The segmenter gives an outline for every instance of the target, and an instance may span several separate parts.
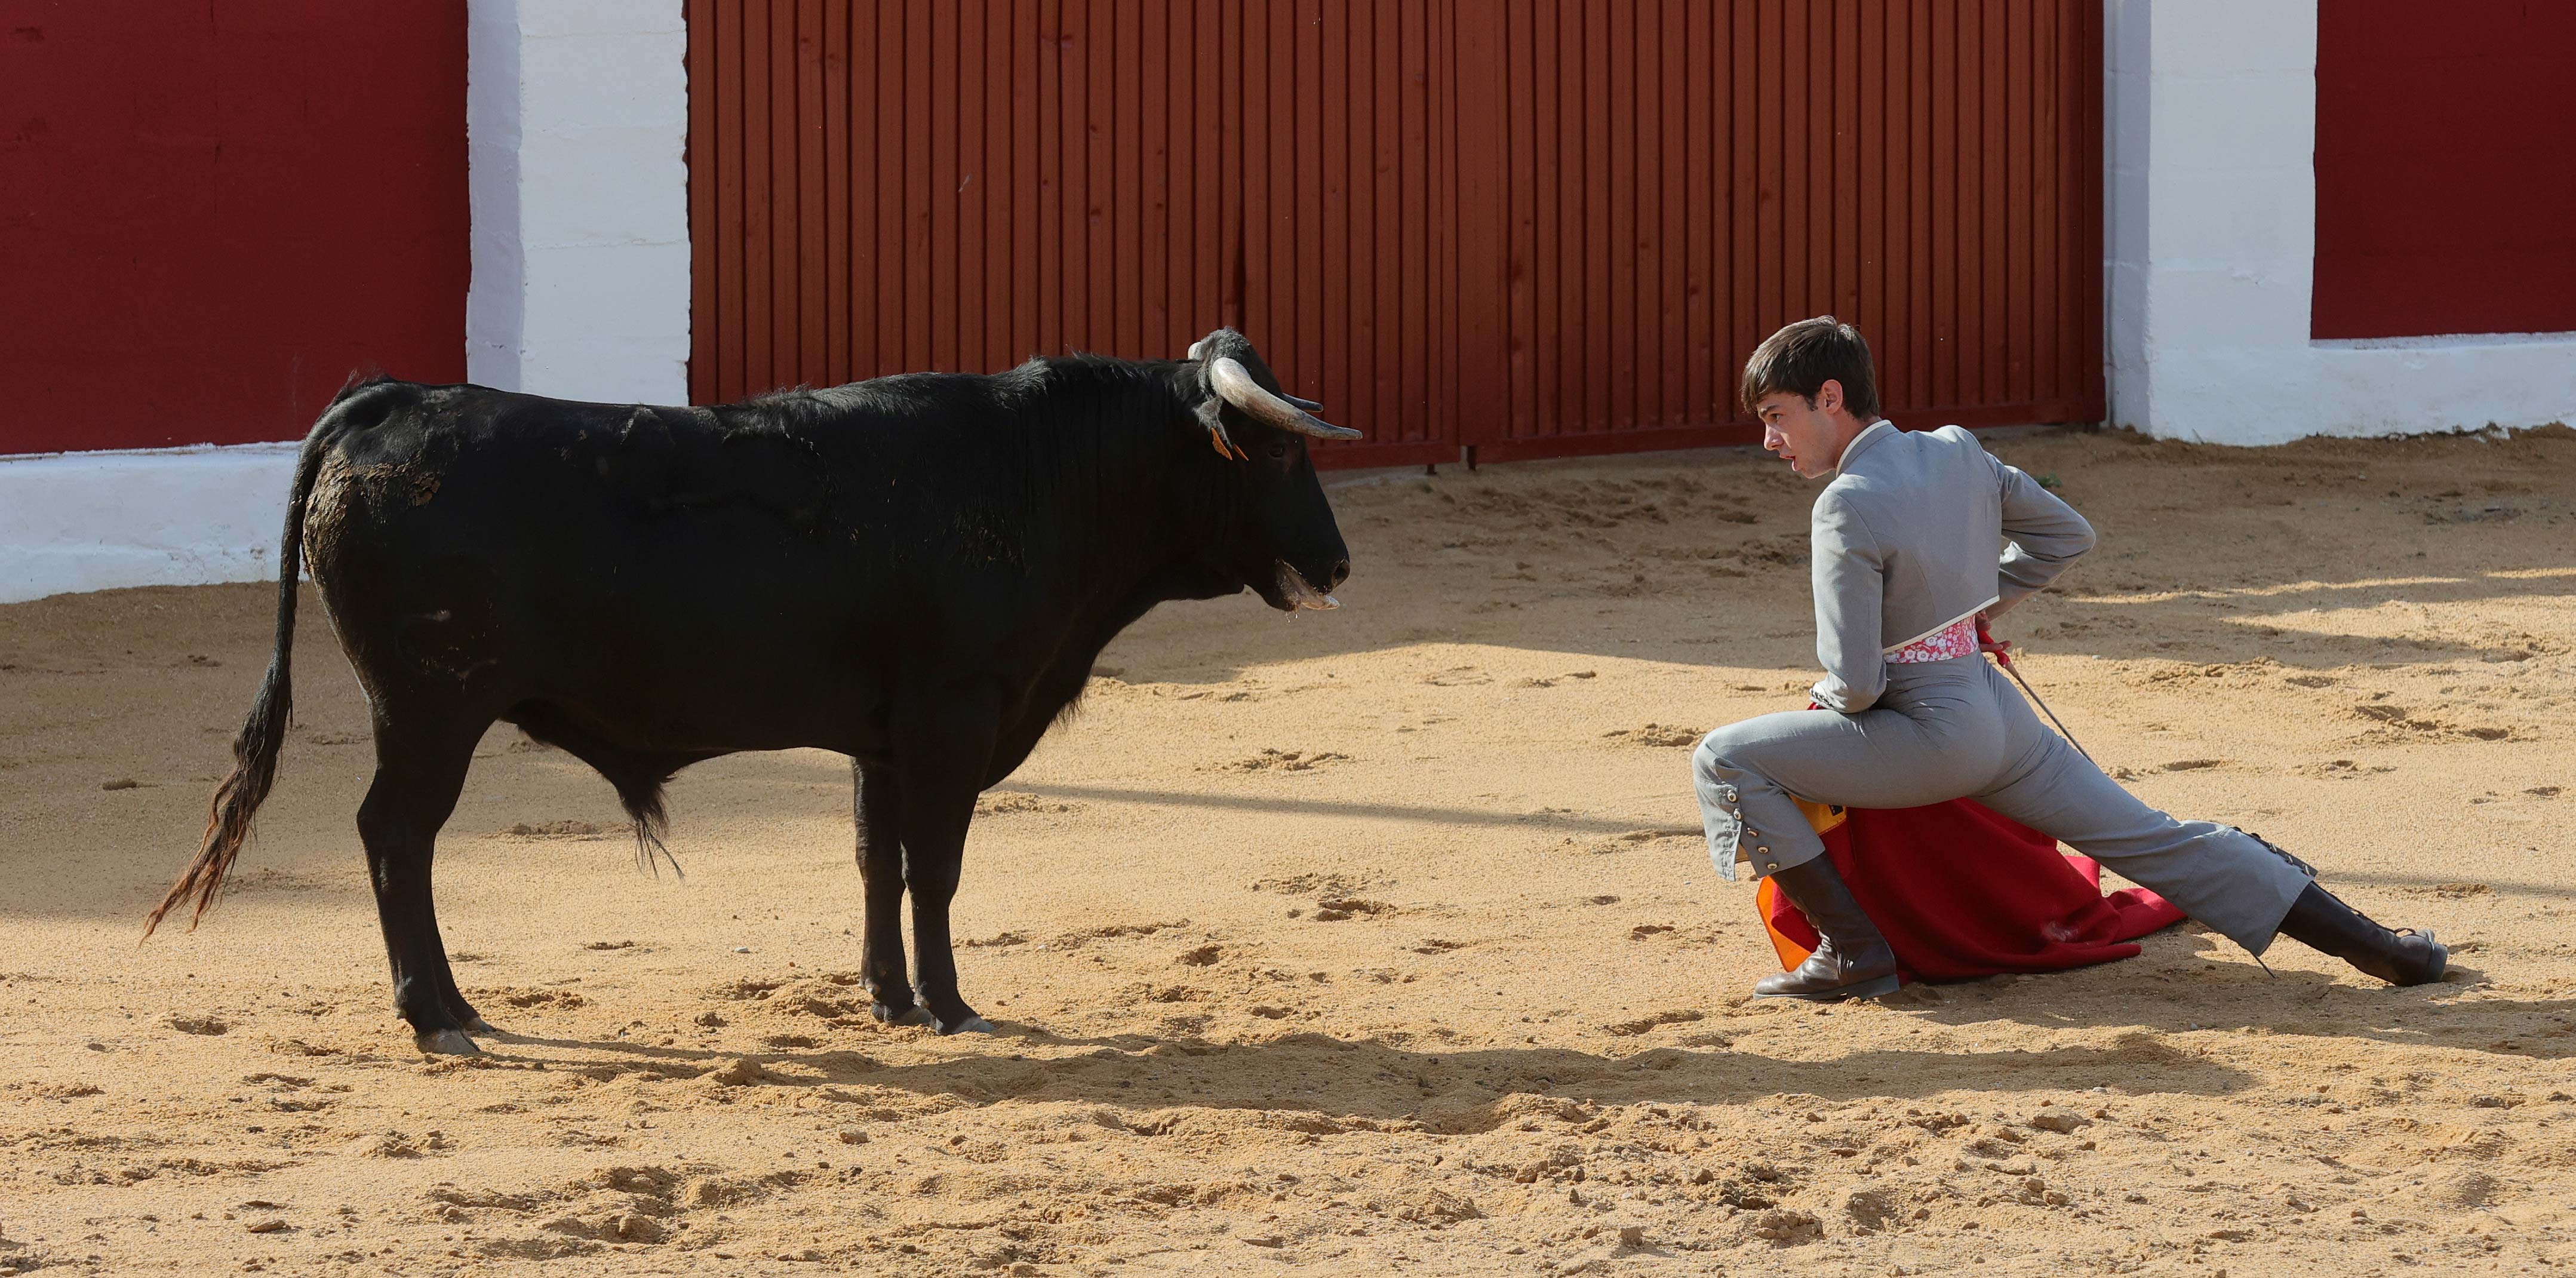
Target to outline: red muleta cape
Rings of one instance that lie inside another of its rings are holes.
[[[1963,798],[1927,807],[1892,810],[1827,808],[1804,804],[1843,880],[1895,951],[1903,980],[1946,981],[2001,974],[2057,971],[2135,956],[2141,948],[2128,942],[2183,920],[2183,912],[2151,891],[2137,887],[2103,895],[2097,861],[2057,850],[2056,840]],[[1818,940],[1807,919],[1765,878],[1757,890],[1757,907],[1786,971],[1804,960]]]

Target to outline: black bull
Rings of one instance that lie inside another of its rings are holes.
[[[958,991],[948,915],[977,794],[1012,773],[1084,687],[1095,658],[1113,637],[1159,603],[1255,591],[1274,608],[1325,607],[1348,570],[1347,551],[1306,451],[1304,436],[1350,438],[1284,395],[1247,340],[1219,329],[1182,360],[1040,359],[999,375],[917,374],[687,410],[560,401],[469,386],[355,382],[322,415],[303,444],[282,539],[276,647],[196,857],[150,920],[195,897],[192,925],[213,902],[272,782],[287,723],[299,553],[309,565],[369,704],[378,765],[357,817],[401,1013],[425,1051],[469,1053],[486,1025],[456,986],[436,924],[432,891],[433,841],[455,805],[478,741],[497,720],[575,755],[609,779],[635,823],[640,856],[659,850],[663,785],[679,768],[737,751],[817,747],[851,756],[865,908],[863,968],[880,1020],[989,1030]],[[908,979],[898,918],[909,891],[917,978]]]

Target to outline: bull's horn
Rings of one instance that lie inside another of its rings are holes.
[[[1279,397],[1299,409],[1312,413],[1320,411],[1323,406],[1321,402],[1283,393]]]
[[[1229,357],[1219,357],[1209,364],[1210,381],[1221,398],[1238,409],[1275,427],[1321,439],[1346,440],[1363,438],[1360,431],[1323,422],[1300,406],[1260,386],[1241,362]]]
[[[1201,351],[1205,344],[1205,338],[1191,344],[1187,349],[1186,358],[1193,361],[1200,358]]]

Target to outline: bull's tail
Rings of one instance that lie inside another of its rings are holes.
[[[291,666],[301,564],[301,544],[307,501],[322,459],[339,433],[339,406],[360,391],[383,379],[353,380],[335,398],[302,445],[280,544],[280,574],[273,655],[246,722],[232,744],[236,763],[215,792],[198,854],[148,916],[144,935],[148,938],[169,912],[192,895],[196,899],[189,923],[191,930],[218,898],[226,875],[249,836],[253,816],[271,790],[292,711]]]

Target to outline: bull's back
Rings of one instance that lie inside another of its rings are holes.
[[[524,699],[552,700],[624,720],[658,744],[807,745],[820,730],[842,731],[876,696],[860,641],[872,577],[865,540],[822,536],[818,468],[794,466],[786,436],[731,442],[704,411],[577,403],[463,387],[410,387],[393,383],[381,393],[400,402],[331,443],[307,510],[312,569],[361,670],[410,693],[488,701],[495,714]]]

